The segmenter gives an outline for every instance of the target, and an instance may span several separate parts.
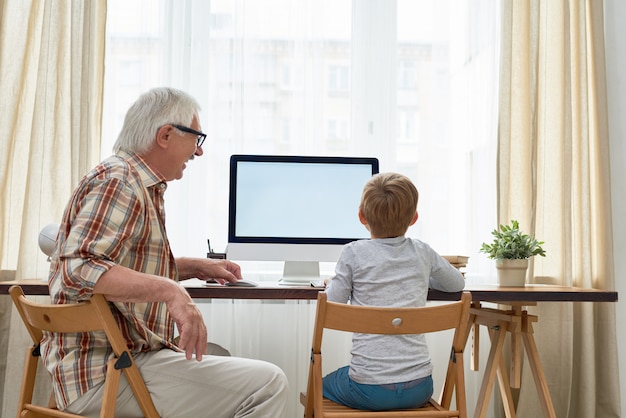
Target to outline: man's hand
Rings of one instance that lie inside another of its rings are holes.
[[[201,280],[210,280],[214,279],[221,283],[228,282],[234,283],[242,279],[240,267],[239,265],[231,261],[223,259],[185,258],[179,258],[176,260],[180,279],[197,278]]]
[[[96,283],[93,292],[103,294],[109,301],[126,302],[164,302],[172,320],[176,323],[180,336],[180,342],[179,347],[185,350],[187,359],[191,359],[195,350],[196,358],[199,362],[206,352],[207,332],[201,313],[183,286],[171,279],[147,274],[135,271],[122,266],[116,265],[103,274]]]
[[[207,344],[207,330],[201,312],[183,287],[177,284],[178,289],[166,303],[167,308],[172,318],[176,324],[180,335],[179,343],[179,347],[185,351],[187,360],[191,360],[195,351],[196,360],[200,361],[205,353]]]

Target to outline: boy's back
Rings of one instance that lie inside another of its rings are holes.
[[[336,267],[336,274],[326,290],[329,301],[345,303],[349,300],[353,305],[407,307],[425,306],[429,286],[440,290],[454,292],[462,290],[464,286],[464,279],[460,272],[437,254],[430,246],[418,240],[404,237],[356,241],[346,246]],[[353,336],[352,360],[350,366],[350,376],[361,383],[372,384],[384,384],[408,381],[429,375],[432,369],[424,336],[398,336],[360,335]]]

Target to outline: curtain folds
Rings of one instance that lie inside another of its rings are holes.
[[[0,250],[3,268],[14,268],[19,264],[17,277],[44,277],[49,268],[36,244],[39,230],[46,224],[59,220],[64,206],[74,186],[92,165],[99,161],[102,105],[106,0],[84,2],[80,0],[57,2],[5,0],[0,3],[2,11],[0,18],[0,90],[2,94],[0,105],[0,172],[2,176],[0,207]],[[29,222],[23,222],[28,216]]]
[[[547,258],[535,257],[532,261],[532,280],[536,283],[547,283],[609,289],[614,287],[606,97],[603,32],[603,3],[594,1],[573,0],[564,1],[504,2],[503,9],[502,58],[498,152],[498,223],[508,223],[510,219],[518,219],[523,229],[546,242]],[[542,304],[534,308],[540,318],[536,327],[537,341],[550,341],[549,345],[540,343],[541,360],[544,365],[557,416],[578,418],[619,416],[619,390],[615,327],[615,308],[610,304],[571,303],[563,306]],[[525,369],[518,409],[519,416],[541,416],[530,371]]]
[[[0,0],[0,123],[0,257],[2,270],[17,270],[16,278],[40,277],[46,279],[49,266],[37,243],[39,230],[46,224],[57,222],[75,184],[100,158],[106,7],[106,0],[87,1],[75,0],[52,2],[17,0]],[[1,416],[14,416],[18,396],[22,358],[28,339],[19,316],[2,315],[1,321],[10,327],[11,335]]]

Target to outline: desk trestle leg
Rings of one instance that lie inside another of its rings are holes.
[[[524,318],[522,337],[535,383],[541,403],[544,417],[556,418],[554,407],[552,403],[544,372],[541,366],[538,351],[533,334],[532,322],[528,318]]]
[[[521,369],[522,343],[527,355],[534,381],[539,396],[544,418],[556,418],[556,416],[540,361],[538,352],[533,335],[532,322],[537,321],[537,316],[528,315],[526,311],[521,310],[521,306],[515,306],[513,310],[504,310],[476,307],[470,308],[470,324],[473,329],[479,325],[488,326],[491,346],[473,418],[485,418],[487,411],[489,399],[497,376],[506,416],[508,418],[516,418],[515,407],[510,388],[519,388],[521,384]],[[507,332],[511,334],[511,347],[512,353],[510,378],[507,374],[507,368],[503,354],[504,343]],[[476,339],[472,348],[476,349]],[[476,329],[472,334],[477,334]]]

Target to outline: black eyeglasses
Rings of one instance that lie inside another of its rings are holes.
[[[192,134],[197,135],[197,147],[201,147],[205,140],[207,136],[207,134],[201,132],[184,126],[175,124],[170,125],[181,131]]]

